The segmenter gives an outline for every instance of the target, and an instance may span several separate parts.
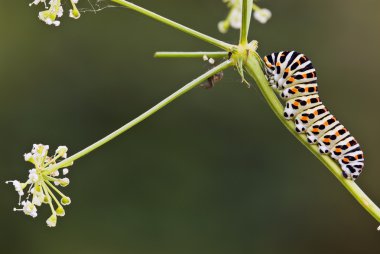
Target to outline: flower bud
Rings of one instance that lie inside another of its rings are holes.
[[[65,215],[65,211],[62,206],[59,206],[56,210],[57,217],[58,216],[64,216]]]
[[[50,227],[55,227],[57,222],[57,217],[55,213],[51,215],[46,221],[47,225]]]
[[[62,197],[61,200],[62,205],[70,205],[71,203],[71,199],[69,197],[65,196],[66,197]]]
[[[56,150],[56,154],[61,157],[65,158],[67,157],[67,153],[68,149],[66,146],[59,146]]]
[[[64,179],[60,179],[59,184],[63,187],[64,187],[68,186],[70,182],[69,178],[62,178]]]

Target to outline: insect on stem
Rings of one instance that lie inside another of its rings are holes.
[[[226,60],[208,71],[192,81],[163,100],[147,111],[131,121],[112,133],[91,145],[81,151],[62,161],[50,167],[46,170],[45,174],[50,174],[54,172],[60,168],[64,165],[71,163],[80,158],[86,155],[117,137],[136,125],[146,119],[160,110],[172,102],[179,97],[183,95],[198,86],[209,78],[215,75],[232,66],[233,66],[233,62],[229,60]]]

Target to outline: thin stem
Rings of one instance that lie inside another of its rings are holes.
[[[60,203],[52,191],[48,188],[45,189],[49,192],[49,193],[52,198],[53,198],[55,202],[58,207],[61,207],[61,204]],[[46,187],[46,185],[44,181],[43,185]]]
[[[156,52],[154,55],[155,58],[201,58],[204,56],[210,57],[213,58],[220,58],[227,57],[229,53],[224,51],[216,52],[204,52],[201,51],[197,52]]]
[[[68,196],[66,196],[57,188],[49,181],[45,181],[44,183],[48,184],[51,188],[57,192],[62,198],[66,198]]]
[[[202,40],[218,47],[224,50],[229,51],[230,51],[233,46],[233,45],[224,42],[204,34],[194,30],[190,28],[173,21],[157,14],[141,7],[127,1],[123,0],[110,0],[125,7],[129,8],[133,10],[149,17],[160,22],[186,33],[192,36]]]
[[[252,7],[253,11],[257,11],[262,9],[259,7],[259,6],[254,3],[253,3]]]
[[[243,0],[242,3],[242,24],[240,32],[240,44],[243,45],[247,45],[248,43],[248,36],[251,18],[252,14],[252,10],[253,0]]]
[[[52,198],[51,198],[46,186],[44,182],[42,184],[43,191],[44,189],[45,195],[46,195],[48,199],[48,203],[51,209],[53,215],[54,213],[55,215],[55,211],[52,203]]]
[[[354,181],[345,179],[342,175],[342,170],[335,161],[328,156],[320,154],[317,146],[309,144],[305,135],[301,135],[296,132],[294,123],[291,121],[287,121],[283,116],[283,111],[284,109],[281,103],[270,86],[261,68],[258,56],[249,55],[245,67],[249,74],[253,77],[266,100],[276,115],[289,131],[306,147],[324,164],[343,185],[363,207],[370,214],[380,223],[380,209],[376,205],[358,186]]]
[[[192,89],[196,87],[210,77],[220,72],[233,65],[233,64],[230,60],[226,60],[226,61],[211,69],[183,87],[175,92],[165,99],[147,111],[125,125],[107,136],[91,145],[79,152],[64,160],[57,164],[51,166],[43,174],[48,175],[56,171],[66,165],[73,162],[105,144],[123,133],[144,120],[158,111],[182,95],[188,92]]]

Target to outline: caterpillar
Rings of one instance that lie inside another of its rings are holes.
[[[266,75],[271,87],[275,90],[279,92],[280,96],[285,102],[284,117],[288,120],[293,120],[295,124],[295,130],[299,133],[305,133],[310,144],[318,144],[320,154],[328,154],[339,163],[344,177],[351,180],[356,180],[362,172],[364,167],[364,156],[359,144],[346,128],[338,121],[322,103],[318,93],[317,75],[312,63],[305,55],[294,51],[280,51],[282,52],[273,53],[264,57],[265,69]]]

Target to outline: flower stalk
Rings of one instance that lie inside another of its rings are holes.
[[[250,25],[250,24],[252,13],[253,0],[243,0],[242,5],[242,25],[240,31],[240,45],[244,45],[244,46],[248,44],[248,36]]]
[[[218,65],[186,85],[141,115],[109,135],[70,157],[59,162],[56,159],[66,158],[67,147],[60,147],[52,158],[47,156],[48,147],[36,144],[31,153],[25,155],[25,160],[32,162],[36,167],[29,171],[29,179],[24,183],[17,181],[10,181],[20,196],[20,202],[26,188],[29,184],[28,197],[22,202],[23,208],[19,210],[33,217],[37,216],[37,207],[46,202],[51,208],[52,214],[46,222],[51,228],[57,224],[57,216],[64,216],[62,205],[69,205],[72,201],[51,183],[64,187],[69,184],[68,178],[57,178],[59,174],[58,170],[62,169],[62,174],[64,175],[69,171],[63,167],[71,166],[73,162],[91,152],[115,138],[155,113],[179,97],[225,69],[234,65],[244,81],[244,68],[255,81],[273,111],[287,129],[309,150],[322,162],[364,208],[369,213],[380,223],[380,210],[364,192],[359,188],[355,182],[342,177],[341,170],[337,163],[328,156],[320,154],[317,147],[308,143],[305,135],[297,134],[293,121],[287,121],[283,116],[283,106],[270,86],[265,75],[262,70],[262,62],[256,51],[258,42],[254,41],[248,44],[248,35],[252,13],[254,10],[254,18],[261,23],[266,23],[271,17],[271,12],[267,9],[263,9],[254,4],[252,0],[224,0],[231,10],[226,20],[219,22],[219,28],[220,32],[226,32],[230,25],[234,28],[240,29],[240,38],[238,47],[199,32],[124,0],[110,0],[113,2],[128,8],[204,41],[224,50],[223,52],[157,52],[154,57],[169,58],[193,58],[202,57],[211,63],[209,58],[222,58],[227,56],[232,57]],[[60,0],[51,0],[49,9],[40,13],[38,17],[46,23],[58,26],[59,22],[56,18],[62,16],[63,11]],[[70,11],[70,17],[79,18],[80,14],[75,5],[79,0],[70,0],[73,7]],[[44,3],[46,7],[46,0],[34,0],[33,4]],[[56,198],[53,191],[62,197],[60,201]],[[54,211],[53,199],[57,207]],[[30,202],[29,195],[33,196]]]
[[[226,51],[230,51],[233,47],[233,45],[227,43],[219,40],[212,37],[199,32],[195,30],[180,24],[169,19],[159,15],[153,12],[136,5],[130,2],[123,0],[111,0],[111,1],[135,11],[140,13],[153,19],[177,29],[190,35],[222,49]]]
[[[214,52],[204,52],[200,51],[198,52],[156,52],[154,55],[155,58],[202,58],[205,56],[207,56],[209,58],[221,58],[228,57],[228,55],[229,53],[224,51]]]
[[[368,213],[372,215],[380,223],[380,209],[359,187],[354,181],[343,178],[341,169],[336,162],[332,160],[329,156],[319,153],[317,146],[309,144],[305,135],[296,132],[294,123],[285,119],[283,116],[284,107],[277,97],[275,93],[270,86],[262,69],[260,59],[255,54],[250,54],[245,63],[244,66],[248,73],[255,81],[261,92],[275,114],[286,128],[309,150],[320,160],[341,183],[352,195]]]
[[[198,86],[209,78],[215,75],[232,66],[233,66],[233,61],[227,60],[206,72],[183,87],[175,92],[147,111],[117,130],[102,139],[91,145],[79,152],[64,160],[57,164],[53,165],[46,170],[45,174],[49,175],[53,173],[60,168],[64,167],[65,165],[73,163],[76,160],[82,157],[110,141],[128,130],[149,117],[172,102],[179,97],[183,95]]]

